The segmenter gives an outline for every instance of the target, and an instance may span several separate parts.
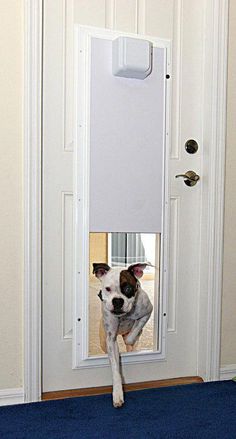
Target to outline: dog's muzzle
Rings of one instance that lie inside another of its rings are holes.
[[[115,314],[121,314],[122,312],[122,308],[124,304],[124,299],[122,298],[118,298],[116,297],[112,299],[113,311],[111,311]]]

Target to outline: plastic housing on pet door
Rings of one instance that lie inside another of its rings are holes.
[[[152,67],[152,46],[151,41],[121,36],[112,41],[112,70],[114,75],[117,76],[129,78],[134,78],[143,80],[151,73]]]

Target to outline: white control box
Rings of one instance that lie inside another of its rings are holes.
[[[149,40],[137,39],[129,37],[125,37],[121,36],[113,40],[112,45],[112,71],[113,75],[123,77],[129,78],[144,79],[151,73],[152,69],[152,44]]]

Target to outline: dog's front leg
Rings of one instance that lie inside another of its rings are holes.
[[[112,371],[113,387],[113,403],[114,407],[121,407],[124,402],[124,397],[123,393],[121,376],[120,371],[119,350],[117,340],[117,328],[114,328],[114,324],[113,327],[107,330],[106,343],[107,341],[107,349],[110,362]]]
[[[108,353],[111,365],[112,370],[113,386],[113,403],[114,407],[120,407],[123,405],[124,401],[124,397],[123,393],[121,376],[120,372],[119,361],[119,353],[117,341],[112,341],[110,337],[108,335],[107,339]]]
[[[135,320],[134,324],[131,330],[127,336],[125,338],[125,342],[127,345],[131,345],[133,346],[137,340],[143,328],[149,319],[151,315],[152,310],[151,312],[145,315],[139,319],[137,320]]]

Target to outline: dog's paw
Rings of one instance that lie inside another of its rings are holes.
[[[140,333],[139,331],[138,335],[132,332],[132,331],[125,336],[124,337],[124,341],[126,345],[134,346],[137,341],[138,343],[139,338],[142,333],[142,330],[140,330]]]
[[[116,409],[117,408],[121,407],[124,403],[124,397],[122,388],[115,388],[113,391],[113,405]]]
[[[133,346],[137,340],[137,337],[133,337],[133,336],[129,334],[130,335],[127,335],[124,339],[126,345],[128,345]]]

